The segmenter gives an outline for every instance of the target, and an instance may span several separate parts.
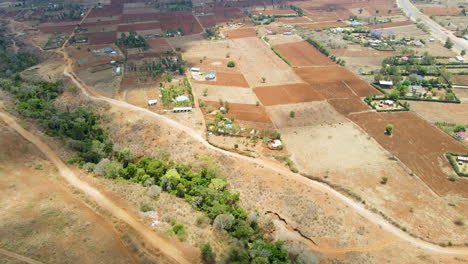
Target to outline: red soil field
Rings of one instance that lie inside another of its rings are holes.
[[[88,16],[89,18],[98,17],[108,17],[117,16],[121,15],[123,10],[123,6],[121,5],[113,5],[109,6],[106,6],[102,8],[94,8],[90,13]]]
[[[93,45],[96,44],[107,44],[114,43],[114,42],[117,37],[117,33],[116,31],[113,31],[109,32],[102,32],[90,33],[84,34],[88,36],[88,43]]]
[[[217,72],[216,75],[216,80],[212,81],[194,81],[194,82],[198,83],[214,85],[229,86],[234,86],[247,88],[250,86],[249,85],[243,74],[239,73],[218,72]]]
[[[348,25],[348,24],[338,21],[334,21],[336,22],[322,22],[307,24],[302,24],[301,27],[314,29],[318,28],[322,28],[339,27],[343,27]]]
[[[297,13],[291,9],[276,9],[272,10],[260,10],[252,11],[251,14],[256,15],[264,14],[265,15],[296,15]]]
[[[224,32],[225,36],[229,39],[233,39],[251,37],[255,37],[256,35],[256,33],[254,29],[252,28],[242,28],[238,29],[230,30]]]
[[[148,21],[159,20],[162,30],[175,30],[179,28],[182,28],[184,35],[188,35],[200,33],[202,30],[201,26],[190,11],[173,11],[175,12],[157,13],[135,14],[126,14],[121,16],[121,23],[129,23]]]
[[[288,43],[275,46],[281,54],[287,58],[296,66],[303,66],[326,65],[332,65],[336,64],[327,57],[306,41],[300,41],[302,42]]]
[[[255,93],[264,106],[268,106],[275,105],[307,102],[324,100],[325,98],[315,89],[311,86],[307,84],[288,84],[290,85],[270,86],[263,86],[254,88]]]
[[[58,25],[56,26],[39,26],[38,28],[42,33],[49,34],[56,32],[72,32],[76,26],[77,25]]]
[[[344,67],[334,66],[328,67],[318,67],[300,68],[296,68],[295,71],[303,80],[311,84],[315,87],[317,85],[323,92],[326,86],[330,86],[331,91],[338,94],[325,93],[324,96],[328,98],[339,98],[349,93],[345,91],[340,91],[346,88],[351,89],[357,96],[362,97],[371,94],[375,94],[380,95],[381,93],[355,75]],[[349,88],[345,85],[349,85]]]
[[[431,15],[458,15],[462,12],[463,8],[453,7],[435,7],[419,6],[419,8],[424,14]]]
[[[347,87],[345,81],[335,80],[333,81],[325,81],[320,83],[312,84],[313,87],[318,91],[327,99],[335,99],[340,98],[338,99],[349,98],[357,98],[353,91]]]
[[[268,115],[263,106],[258,106],[250,104],[229,103],[230,108],[229,113],[224,116],[230,117],[234,117],[236,121],[237,120],[265,123],[272,123]],[[213,107],[219,108],[219,102],[209,101],[204,102]]]
[[[105,26],[110,26],[120,24],[120,20],[118,19],[114,20],[110,20],[94,22],[85,22],[80,26],[84,27],[88,27]]]
[[[351,97],[353,98],[339,99],[332,99],[328,100],[328,104],[329,103],[334,107],[336,111],[344,115],[347,115],[354,112],[360,112],[369,110],[372,109],[358,98],[356,97]]]
[[[218,24],[222,24],[232,19],[240,19],[244,18],[246,20],[250,20],[249,18],[244,15],[240,9],[236,8],[227,8],[221,7],[223,8],[216,8],[211,11],[215,14],[209,15],[199,16],[198,18],[203,26],[206,27],[210,27],[214,26]]]
[[[290,24],[311,23],[310,22],[312,21],[306,17],[280,17],[282,18],[277,18],[276,20],[283,23]]]
[[[381,145],[388,151],[393,153],[413,172],[419,177],[434,191],[440,195],[445,195],[452,194],[464,196],[468,195],[468,181],[462,180],[452,182],[447,179],[451,170],[451,166],[445,156],[445,152],[458,152],[467,153],[468,149],[449,136],[420,118],[411,112],[389,113],[377,113],[373,112],[347,116],[353,121],[361,127],[375,139]],[[393,124],[394,126],[392,137],[384,134],[386,124]]]
[[[118,32],[122,32],[139,31],[144,30],[157,29],[161,28],[160,23],[158,22],[153,22],[149,23],[145,23],[133,24],[129,24],[119,25],[117,29]]]
[[[376,29],[387,28],[403,26],[414,24],[412,23],[414,22],[407,20],[403,21],[395,22],[388,23],[384,23],[371,25],[368,25],[364,28],[371,29]]]
[[[147,41],[150,47],[150,50],[156,52],[161,52],[170,51],[173,49],[165,38],[153,38],[148,40]]]

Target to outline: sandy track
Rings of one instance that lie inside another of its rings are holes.
[[[36,146],[57,168],[61,176],[62,176],[73,186],[82,191],[96,202],[101,207],[109,211],[115,216],[128,224],[133,228],[149,243],[156,248],[157,248],[174,263],[179,263],[188,264],[193,262],[186,259],[183,255],[173,244],[162,237],[145,225],[139,221],[128,212],[121,208],[116,204],[96,189],[91,186],[87,183],[79,179],[65,164],[52,149],[31,133],[22,128],[13,118],[4,112],[0,112],[0,117],[7,125],[15,130],[22,136]]]
[[[160,115],[147,109],[138,107],[121,101],[104,97],[96,94],[70,70],[70,60],[67,53],[63,53],[69,63],[64,70],[64,75],[68,76],[81,90],[90,99],[107,102],[118,108],[128,111],[137,111],[147,116],[151,116],[164,123],[174,128],[184,132],[189,136],[202,144],[207,148],[228,156],[247,162],[250,162],[272,170],[312,188],[328,193],[337,200],[349,206],[350,209],[367,219],[369,221],[379,226],[386,231],[394,235],[400,239],[408,242],[415,246],[435,253],[444,254],[463,255],[468,257],[468,248],[463,247],[455,248],[457,247],[450,248],[442,247],[413,237],[391,224],[381,216],[372,212],[359,203],[344,195],[330,187],[322,183],[310,180],[298,174],[293,173],[288,169],[280,165],[263,160],[252,158],[235,153],[223,150],[213,146],[206,141],[201,135],[191,128],[177,122],[165,116]]]
[[[11,258],[27,263],[32,264],[42,264],[42,262],[37,261],[33,259],[20,255],[10,251],[5,250],[0,248],[0,254],[8,257]]]

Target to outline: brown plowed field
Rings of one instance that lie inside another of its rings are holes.
[[[348,115],[349,113],[367,111],[372,109],[359,99],[360,98],[352,97],[354,98],[338,99],[332,99],[328,100],[328,104],[329,102],[336,110],[338,112],[344,115]]]
[[[216,80],[210,81],[195,81],[193,82],[204,84],[216,85],[227,86],[233,86],[249,88],[249,85],[243,74],[239,73],[219,72],[216,72]]]
[[[172,48],[165,38],[152,38],[147,41],[150,47],[150,50],[156,52],[160,52],[171,51],[172,49]]]
[[[281,54],[287,58],[296,66],[305,66],[328,65],[332,65],[336,64],[327,57],[306,41],[299,42],[283,44],[275,46]]]
[[[354,115],[348,117],[362,128],[382,145],[385,149],[394,154],[433,190],[440,195],[454,194],[461,195],[465,197],[468,195],[468,181],[464,180],[459,180],[453,183],[447,179],[448,175],[453,172],[450,165],[445,156],[445,152],[468,152],[468,150],[455,140],[417,116],[413,112],[390,113],[377,113],[373,112]],[[384,134],[385,128],[389,124],[394,124],[393,136],[388,136]]]
[[[241,29],[229,30],[224,32],[224,33],[228,39],[233,39],[251,37],[255,37],[256,35],[256,33],[254,29],[252,28],[239,28]]]
[[[250,104],[229,103],[230,108],[229,113],[224,116],[230,117],[234,117],[236,121],[237,120],[266,123],[272,123],[268,115],[263,106],[258,106]],[[206,104],[214,107],[219,109],[219,102],[210,101],[206,101]]]
[[[174,12],[158,13],[131,14],[126,14],[121,16],[121,22],[130,24],[131,23],[139,22],[150,21],[156,20],[160,22],[160,26],[162,30],[176,30],[180,27],[183,31],[184,35],[188,35],[200,33],[202,30],[201,26],[190,11],[174,11]]]
[[[131,24],[119,25],[116,31],[121,32],[140,31],[143,30],[157,29],[161,28],[161,26],[159,22],[153,22],[149,23]]]
[[[109,17],[121,15],[123,10],[123,6],[121,5],[114,5],[112,6],[108,6],[104,8],[99,8],[101,9],[95,8],[93,9],[88,16],[89,18],[98,17]]]
[[[301,27],[314,29],[317,28],[321,28],[338,27],[343,27],[349,25],[345,23],[338,21],[334,21],[332,22],[322,22],[307,24],[302,24]]]
[[[405,26],[413,24],[413,22],[409,20],[404,20],[406,21],[393,22],[389,23],[385,23],[370,25],[366,26],[367,29],[374,29],[389,28],[394,27]]]
[[[452,77],[454,84],[463,85],[468,85],[468,75],[452,75]]]
[[[105,26],[109,26],[118,25],[120,22],[120,20],[118,19],[114,20],[110,20],[94,22],[86,22],[82,24],[82,27],[94,27]]]
[[[74,29],[76,25],[57,25],[55,26],[39,26],[38,29],[43,33],[48,34],[56,32],[72,32]]]
[[[117,33],[116,31],[113,31],[109,32],[100,32],[84,34],[88,36],[88,43],[92,45],[105,44],[109,44],[114,43],[114,42],[117,37]]]
[[[356,98],[355,94],[347,87],[344,81],[335,80],[333,81],[324,81],[320,83],[314,84],[312,84],[313,87],[327,99],[335,99],[340,98],[338,99],[351,98]]]
[[[424,14],[431,15],[458,15],[462,12],[463,8],[453,7],[434,7],[422,6],[418,6],[418,7]]]
[[[313,21],[306,17],[280,17],[282,18],[277,18],[277,21],[284,23],[290,24],[294,24],[309,23]]]
[[[380,95],[381,93],[355,75],[344,67],[340,67],[316,67],[300,68],[296,68],[295,71],[303,80],[311,84],[315,87],[315,85],[319,85],[321,89],[325,89],[325,84],[332,85],[333,89],[336,87],[342,87],[344,81],[359,97],[363,97],[370,94],[375,94]],[[342,96],[324,95],[328,98],[338,98]],[[333,90],[337,92],[339,90]]]
[[[268,106],[275,105],[307,102],[324,100],[325,98],[315,89],[311,86],[307,84],[294,84],[274,86],[265,86],[253,88],[255,93],[263,105]]]

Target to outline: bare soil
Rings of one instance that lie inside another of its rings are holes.
[[[214,85],[225,86],[234,86],[248,88],[249,86],[244,76],[240,73],[220,72],[216,72],[216,79],[214,80],[200,81],[194,81],[194,82],[202,84]]]
[[[241,29],[228,30],[223,32],[224,35],[229,39],[233,39],[251,37],[256,37],[256,33],[255,29],[251,28],[239,28]]]
[[[437,122],[445,122],[461,124],[468,124],[468,104],[452,104],[440,103],[428,102],[408,101],[410,104],[411,110],[414,111],[423,118],[432,123]]]
[[[284,44],[275,46],[281,54],[287,58],[291,61],[293,65],[298,66],[306,66],[329,65],[334,65],[336,64],[327,57],[306,41],[300,41],[302,42]]]
[[[274,86],[263,86],[254,88],[255,93],[264,106],[268,106],[282,104],[286,104],[316,101],[324,100],[324,97],[313,87],[307,84],[299,83],[298,84],[294,84]]]

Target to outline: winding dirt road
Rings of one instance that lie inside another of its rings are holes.
[[[76,76],[71,69],[71,60],[66,52],[61,51],[68,63],[64,69],[64,75],[70,77],[73,82],[78,86],[85,96],[93,100],[102,101],[106,102],[125,111],[137,111],[143,114],[154,118],[174,128],[184,132],[193,139],[203,144],[206,148],[237,159],[259,165],[281,174],[305,185],[317,190],[328,193],[332,197],[349,206],[352,210],[396,237],[402,240],[410,243],[415,246],[435,253],[446,254],[461,255],[468,256],[468,248],[462,247],[458,248],[454,247],[450,248],[439,246],[413,237],[391,224],[380,215],[374,213],[367,209],[361,204],[349,198],[325,184],[308,179],[299,174],[293,173],[288,169],[283,166],[270,162],[245,156],[232,152],[217,148],[207,142],[205,138],[194,130],[167,117],[153,112],[147,109],[135,106],[125,102],[105,97],[95,93],[93,90]]]
[[[0,112],[0,117],[8,126],[12,128],[22,136],[36,146],[57,168],[60,174],[69,184],[82,191],[89,197],[93,199],[99,206],[108,211],[121,220],[125,222],[135,230],[150,244],[155,248],[160,250],[171,262],[175,263],[188,264],[193,262],[186,259],[181,251],[171,243],[142,223],[128,212],[121,208],[108,198],[96,189],[78,178],[75,174],[60,158],[53,150],[34,135],[24,129],[9,115],[3,112]]]

